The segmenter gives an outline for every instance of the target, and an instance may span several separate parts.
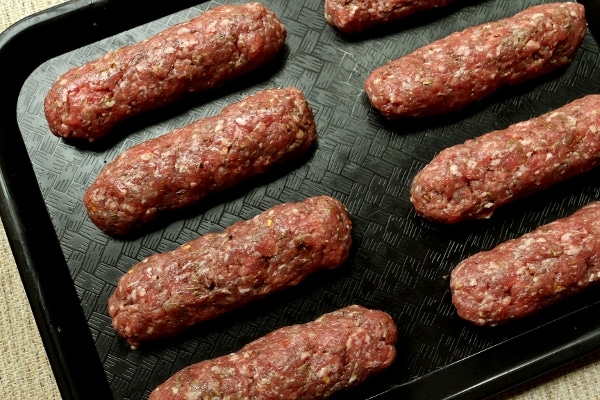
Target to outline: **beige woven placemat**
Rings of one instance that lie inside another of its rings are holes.
[[[6,236],[4,228],[0,220],[0,399],[7,400],[18,400],[33,399],[47,400],[61,399],[60,394],[47,357],[13,257]],[[9,26],[26,16],[64,2],[66,0],[0,0],[0,31],[4,31]]]
[[[15,263],[8,243],[3,225],[0,220],[0,400],[7,400],[52,400],[61,398],[36,325]],[[494,397],[495,400],[515,399],[520,400],[555,399],[600,399],[600,352],[585,357],[573,363],[526,383],[503,394]],[[4,31],[7,27],[29,15],[64,2],[66,0],[0,0],[0,31]]]

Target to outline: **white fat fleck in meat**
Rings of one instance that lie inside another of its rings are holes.
[[[223,370],[217,365],[213,365],[215,366],[212,366],[210,370],[216,374],[222,374],[223,372]]]
[[[192,390],[189,390],[185,395],[185,399],[188,400],[200,400],[199,394]]]
[[[457,166],[458,165],[452,164],[449,169],[450,169],[451,174],[455,176],[462,176],[462,175],[459,170]]]
[[[232,26],[232,20],[228,18],[223,18],[220,22],[220,26],[223,28],[227,29],[231,24]]]
[[[326,366],[324,367],[323,367],[318,371],[317,376],[320,378],[322,378],[326,376],[329,370],[330,369]]]
[[[578,121],[576,117],[572,115],[567,115],[566,118],[571,126],[573,127],[577,126],[577,123]]]
[[[501,268],[500,264],[499,264],[495,261],[491,261],[488,266],[488,270],[492,271],[497,270]]]
[[[501,302],[504,307],[505,307],[511,304],[512,300],[512,297],[510,296],[505,296],[502,300]]]
[[[538,42],[531,40],[529,40],[525,46],[526,51],[527,50],[531,50],[535,51],[540,49],[541,48],[541,44]]]
[[[173,277],[173,281],[175,284],[181,281],[185,281],[187,277],[187,274],[185,273],[180,273],[182,274],[178,274]]]
[[[578,254],[583,250],[582,247],[576,244],[575,243],[573,234],[569,232],[561,236],[561,242],[565,245],[565,249],[564,253],[570,256],[576,255]]]
[[[600,277],[600,272],[593,274],[595,273],[590,274],[589,279],[588,277],[588,282],[593,282],[599,279]]]
[[[224,120],[218,120],[214,130],[217,133],[222,131],[224,126]]]
[[[178,36],[182,36],[191,32],[191,30],[190,28],[186,26],[182,26],[182,27],[178,29],[177,34]]]
[[[521,241],[523,242],[518,246],[518,250],[521,251],[528,251],[535,241],[536,240],[532,237],[528,237]]]
[[[531,145],[532,144],[532,140],[528,138],[524,139],[520,139],[519,142],[522,146],[527,147]]]
[[[163,48],[163,54],[172,54],[176,52],[176,49],[170,46]],[[159,68],[159,65],[154,65],[153,68]]]
[[[554,118],[555,120],[560,114],[560,113],[555,111],[550,113],[549,113],[546,118],[546,122],[549,124],[551,124]]]
[[[519,170],[515,172],[515,175],[518,177],[520,177],[526,174],[529,170],[529,168],[525,165],[521,165],[520,167],[519,165]]]
[[[359,9],[359,6],[355,4],[352,4],[349,8],[345,9],[348,11],[348,19],[351,20]]]
[[[157,270],[155,274],[155,269],[152,267],[147,267],[145,271],[147,277],[153,280],[155,280],[159,278],[160,270],[160,268],[157,268]],[[146,260],[145,258],[143,262],[147,262],[147,258]]]
[[[279,272],[283,271],[287,269],[289,269],[289,265],[287,263],[283,263],[277,267],[277,271]]]
[[[504,50],[502,46],[498,46],[497,45],[495,54],[492,55],[492,57],[487,57],[490,58],[494,58],[501,57],[503,53]]]
[[[455,52],[457,55],[466,56],[470,55],[470,50],[469,46],[461,45],[455,51]]]
[[[134,205],[124,204],[123,207],[124,210],[128,212],[134,214],[136,210],[136,207]]]
[[[567,232],[561,236],[561,242],[568,242],[572,241],[573,235],[571,232]]]
[[[531,14],[531,19],[535,22],[533,23],[537,23],[536,19],[537,20],[541,19],[545,19],[545,14],[541,13],[536,13],[532,15]]]
[[[492,167],[496,167],[500,165],[501,165],[502,161],[504,161],[500,158],[494,158],[490,163],[490,164]]]

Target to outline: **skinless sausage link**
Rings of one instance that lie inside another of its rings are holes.
[[[265,172],[275,165],[304,154],[316,142],[317,134],[313,114],[302,92],[296,88],[264,90],[225,107],[220,114],[197,121],[189,125],[132,147],[107,164],[84,194],[83,200],[89,217],[103,231],[112,235],[126,235],[141,227],[165,211],[184,208],[196,203],[206,196],[231,187],[245,180]]]
[[[249,220],[236,223],[218,233],[209,233],[188,242],[172,251],[153,255],[136,264],[119,281],[116,289],[107,304],[115,330],[135,348],[141,342],[171,336],[199,322],[208,320],[272,293],[295,285],[317,270],[338,268],[348,257],[352,242],[350,217],[342,202],[327,196],[316,196],[297,203],[285,203],[274,207]]]
[[[44,101],[45,115],[52,133],[61,137],[93,141],[106,135],[119,123],[129,118],[173,102],[187,94],[211,89],[258,68],[273,59],[283,48],[287,34],[286,30],[274,13],[259,3],[251,2],[241,5],[225,5],[211,9],[190,20],[171,27],[141,42],[113,51],[98,59],[71,70],[60,76],[51,88]]]
[[[541,116],[511,125],[507,129],[491,132],[443,150],[414,177],[409,197],[418,214],[433,221],[445,223],[455,223],[469,219],[488,218],[498,208],[508,203],[595,168],[600,160],[600,95],[587,95]]]
[[[373,71],[365,81],[364,88],[373,106],[388,118],[430,116],[459,110],[476,101],[484,98],[504,86],[522,83],[548,73],[571,62],[575,56],[587,30],[584,7],[580,3],[548,3],[530,7],[511,17],[465,29],[416,50]]]
[[[182,400],[218,398],[223,399],[251,399],[256,400],[281,399],[324,399],[341,390],[359,384],[375,374],[390,366],[396,355],[397,328],[389,315],[383,312],[354,305],[324,315],[312,322],[280,328],[248,344],[235,353],[192,365],[176,373],[152,392],[148,400]]]
[[[451,273],[450,282],[453,303],[459,316],[475,324],[492,326],[506,323],[532,314],[595,284],[600,280],[600,202],[593,202],[582,208],[570,216],[554,221],[520,237],[503,243],[490,250],[478,253],[460,262]]]
[[[390,23],[409,16],[424,10],[446,6],[455,0],[325,0],[325,17],[327,22],[331,25],[346,33],[357,33],[373,27]]]

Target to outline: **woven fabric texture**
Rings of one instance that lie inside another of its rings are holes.
[[[0,398],[8,400],[39,399],[55,400],[61,398],[56,382],[37,327],[16,265],[7,238],[4,226],[0,220],[0,355]],[[28,16],[64,2],[64,0],[0,0],[0,32],[22,19]]]

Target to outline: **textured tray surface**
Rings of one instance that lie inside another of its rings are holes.
[[[244,344],[281,326],[309,321],[323,313],[354,303],[388,311],[399,325],[398,359],[388,371],[352,391],[354,396],[367,397],[448,367],[466,358],[594,303],[593,293],[584,294],[523,321],[498,329],[478,329],[458,319],[450,303],[448,273],[461,259],[570,213],[600,196],[595,171],[505,207],[488,220],[447,227],[429,223],[415,215],[407,195],[412,178],[440,149],[545,112],[600,89],[599,50],[591,35],[587,35],[576,59],[570,66],[534,82],[503,91],[456,114],[423,120],[388,122],[370,107],[361,85],[375,67],[459,29],[514,14],[527,6],[547,2],[502,0],[469,1],[411,19],[405,23],[353,37],[343,36],[324,22],[321,0],[289,1],[264,0],[264,4],[280,16],[289,34],[283,58],[260,72],[218,90],[197,96],[124,126],[115,133],[115,139],[100,146],[70,144],[51,135],[43,118],[42,101],[50,85],[64,71],[194,16],[218,3],[207,2],[58,56],[40,65],[25,82],[17,103],[18,122],[34,170],[115,399],[141,399],[174,372],[191,363],[235,351]],[[343,201],[353,217],[355,246],[351,258],[342,268],[313,276],[299,286],[192,329],[182,335],[132,351],[114,334],[105,305],[120,276],[139,260],[158,251],[166,251],[201,234],[222,229],[234,222],[251,217],[274,205],[320,194],[328,194]],[[133,145],[203,117],[218,113],[223,106],[264,88],[291,86],[302,88],[315,113],[319,135],[317,150],[309,157],[202,202],[191,210],[165,219],[133,240],[116,240],[101,233],[87,218],[81,197],[106,162]]]

